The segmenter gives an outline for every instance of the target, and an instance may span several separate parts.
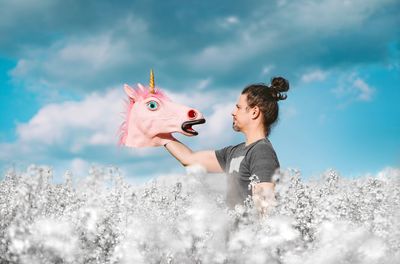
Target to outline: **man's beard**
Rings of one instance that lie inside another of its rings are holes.
[[[232,126],[233,130],[237,132],[241,131],[240,130],[238,126],[236,126],[234,121],[233,120]]]

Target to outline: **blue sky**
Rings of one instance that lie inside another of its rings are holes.
[[[349,177],[369,173],[374,174],[386,167],[399,167],[400,163],[400,86],[400,2],[393,0],[339,1],[335,0],[279,1],[59,1],[52,0],[0,1],[0,166],[3,171],[11,165],[22,170],[32,163],[49,165],[61,176],[65,170],[72,170],[76,175],[85,174],[90,165],[119,166],[126,176],[135,179],[154,177],[161,174],[180,173],[185,170],[162,148],[144,149],[123,149],[116,147],[117,138],[116,134],[125,97],[122,84],[148,83],[149,68],[155,69],[157,84],[167,92],[174,100],[197,108],[205,114],[208,123],[198,128],[200,135],[195,138],[176,136],[194,150],[216,149],[243,141],[243,136],[232,131],[230,113],[241,90],[250,83],[269,82],[271,77],[279,75],[288,78],[291,85],[287,100],[280,103],[281,111],[279,121],[270,135],[282,166],[300,169],[306,178],[332,168]]]

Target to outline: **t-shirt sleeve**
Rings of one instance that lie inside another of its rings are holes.
[[[226,167],[229,157],[230,154],[232,150],[233,146],[229,146],[218,150],[215,150],[215,153],[218,161],[221,167],[224,171],[226,171]]]
[[[274,150],[268,146],[260,145],[255,148],[250,156],[250,175],[256,175],[261,182],[272,182],[272,177],[277,169],[279,168],[279,163],[277,159],[276,154]]]

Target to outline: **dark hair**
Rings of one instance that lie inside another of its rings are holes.
[[[270,86],[262,83],[260,84],[253,84],[246,87],[241,93],[247,95],[247,100],[248,106],[252,108],[258,106],[263,115],[263,121],[266,137],[270,134],[271,125],[274,124],[278,117],[279,110],[278,101],[281,100],[285,100],[288,96],[284,93],[289,90],[289,82],[285,78],[281,77],[272,78]]]

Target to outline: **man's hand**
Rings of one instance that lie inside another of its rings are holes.
[[[166,133],[164,134],[159,134],[155,137],[152,140],[153,147],[154,146],[164,146],[170,142],[176,140],[172,135],[171,133]]]
[[[252,189],[252,196],[255,206],[260,214],[261,218],[267,215],[276,204],[275,194],[274,189],[275,184],[274,183],[266,182],[262,182],[254,185]]]

